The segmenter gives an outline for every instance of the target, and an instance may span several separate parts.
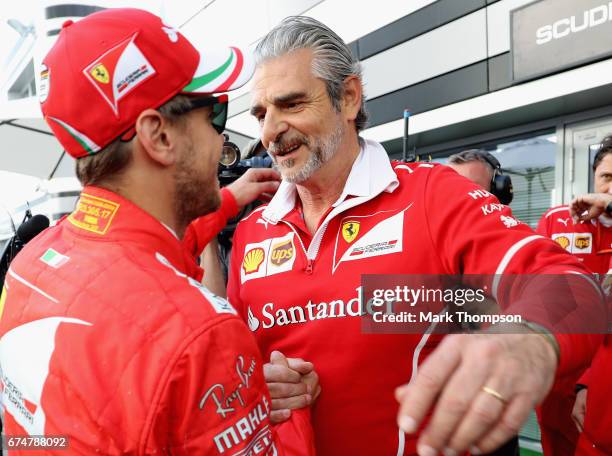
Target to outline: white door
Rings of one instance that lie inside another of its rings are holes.
[[[598,150],[601,142],[604,137],[608,135],[612,135],[612,117],[605,118],[567,125],[565,131],[565,159],[563,202],[568,203],[573,197],[593,190],[593,177],[592,166],[594,157]]]

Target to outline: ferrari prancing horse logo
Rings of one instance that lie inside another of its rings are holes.
[[[108,71],[104,65],[100,63],[93,68],[90,73],[95,79],[101,83],[108,84],[110,79]]]
[[[357,236],[359,232],[360,223],[355,221],[345,221],[342,226],[342,235],[344,239],[347,243],[351,243]]]

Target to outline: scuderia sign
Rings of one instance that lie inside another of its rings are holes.
[[[541,0],[511,11],[511,44],[513,81],[520,81],[581,65],[612,55],[612,1],[598,0]]]

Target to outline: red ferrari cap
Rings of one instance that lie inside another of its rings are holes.
[[[244,85],[254,73],[254,62],[251,55],[235,47],[216,49],[197,49],[177,30],[164,24],[156,15],[137,9],[108,9],[90,15],[76,22],[66,21],[55,44],[45,58],[41,67],[39,93],[43,116],[66,151],[75,158],[95,154],[132,127],[141,111],[150,108],[157,108],[179,93],[210,95],[229,91]]]

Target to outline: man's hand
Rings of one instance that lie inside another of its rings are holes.
[[[545,396],[551,387],[558,361],[554,348],[539,334],[470,334],[446,336],[440,345],[421,365],[415,378],[408,384],[396,389],[396,398],[400,404],[398,424],[406,433],[413,434],[417,431],[428,413],[433,409],[432,418],[419,437],[417,449],[421,456],[435,456],[443,451],[446,455],[459,454],[469,449],[472,454],[488,453],[499,447],[512,436],[517,434],[531,411]]]
[[[314,370],[313,364],[298,358],[286,358],[280,351],[272,351],[269,362],[264,365],[264,376],[272,399],[270,419],[272,423],[280,423],[290,418],[291,410],[305,407],[313,403],[320,393],[320,387],[318,383],[318,376]]]
[[[580,433],[582,433],[584,428],[584,421],[586,412],[587,392],[587,387],[579,391],[576,396],[576,400],[572,412],[572,418],[575,423],[577,428]]]
[[[569,206],[570,213],[575,222],[584,221],[597,217],[603,213],[604,213],[607,206],[612,200],[612,195],[603,193],[592,193],[579,196],[573,199]]]
[[[239,207],[243,207],[257,199],[261,194],[265,193],[274,194],[278,188],[281,178],[278,172],[270,168],[252,168],[244,172],[246,173],[234,182],[226,187],[234,196]]]

